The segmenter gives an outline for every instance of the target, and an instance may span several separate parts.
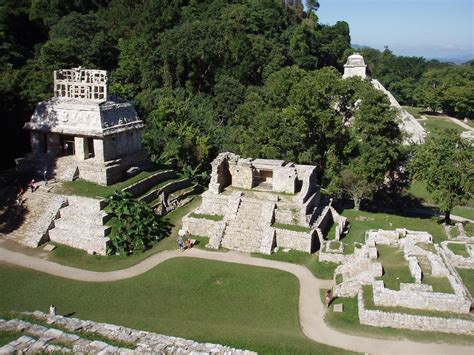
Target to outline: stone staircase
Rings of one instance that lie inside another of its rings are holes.
[[[49,193],[46,188],[40,187],[35,192],[27,191],[23,197],[23,212],[20,213],[19,218],[24,218],[18,228],[9,233],[4,235],[7,238],[13,240],[29,247],[37,247],[42,243],[48,241],[48,232],[54,225],[54,220],[58,217],[60,208],[66,204],[66,199],[62,196]]]
[[[85,250],[90,254],[96,254],[105,255],[107,246],[109,239],[107,236],[111,231],[111,227],[104,225],[110,216],[102,210],[105,206],[105,201],[90,198],[75,196],[67,196],[68,204],[59,210],[60,218],[55,221],[55,227],[49,231],[49,236],[51,241],[56,242]]]
[[[228,220],[222,240],[221,246],[225,248],[246,252],[260,252],[262,245],[262,239],[264,238],[265,230],[269,227],[272,221],[268,221],[269,210],[270,205],[264,201],[246,198],[242,198],[235,218]]]
[[[48,170],[57,172],[55,176],[56,180],[63,181],[73,181],[79,174],[78,170],[78,166],[76,161],[75,156],[63,156],[65,157],[60,157],[55,160],[55,164],[54,171],[52,168]]]

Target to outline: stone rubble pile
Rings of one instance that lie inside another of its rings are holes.
[[[64,331],[45,327],[20,320],[14,319],[7,321],[0,318],[0,330],[22,332],[28,334],[0,348],[0,353],[21,351],[22,352],[66,352],[71,351],[85,353],[134,353],[138,354],[145,353],[168,354],[221,354],[252,355],[257,353],[246,350],[242,350],[216,344],[201,343],[176,337],[162,335],[150,332],[137,330],[115,325],[59,316],[53,316],[38,311],[34,312],[24,312],[23,315],[31,316],[46,323],[68,330]],[[102,341],[85,339],[73,334],[66,333],[79,331],[84,332],[110,339],[112,341],[122,341],[130,344],[133,349],[114,347]],[[65,344],[61,347],[56,344]],[[53,340],[55,344],[50,344]]]

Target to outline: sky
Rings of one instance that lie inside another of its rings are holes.
[[[342,20],[349,23],[352,44],[363,45],[383,50],[386,44],[396,55],[423,56],[427,58],[452,58],[463,57],[467,59],[474,59],[474,0],[319,0],[320,7],[317,13],[320,23],[327,24],[332,24]]]

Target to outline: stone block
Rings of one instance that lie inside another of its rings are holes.
[[[343,304],[341,303],[339,304],[335,304],[333,307],[333,311],[336,313],[342,313],[343,311]]]
[[[44,250],[48,252],[54,251],[53,250],[57,247],[51,244],[47,244],[43,247],[43,251]]]

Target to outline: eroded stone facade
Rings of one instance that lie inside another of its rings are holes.
[[[76,69],[55,71],[54,76],[55,97],[37,105],[30,121],[25,124],[25,128],[31,131],[31,144],[32,152],[23,158],[17,159],[17,169],[22,170],[35,170],[41,173],[46,170],[49,176],[62,180],[70,180],[78,176],[84,179],[103,185],[112,184],[122,179],[128,167],[140,165],[146,162],[146,156],[141,145],[141,131],[143,124],[131,103],[109,98],[107,87],[107,72],[99,70],[86,70],[78,68]]]
[[[256,159],[243,159],[229,152],[220,154],[212,163],[212,173],[208,191],[202,195],[203,199],[201,206],[194,213],[204,215],[221,216],[221,221],[194,217],[191,213],[183,219],[183,228],[192,234],[209,237],[208,247],[217,249],[221,247],[243,251],[270,254],[274,248],[293,249],[311,253],[319,249],[320,239],[318,230],[317,215],[320,198],[319,187],[316,183],[316,170],[315,166],[299,165],[278,160]]]

